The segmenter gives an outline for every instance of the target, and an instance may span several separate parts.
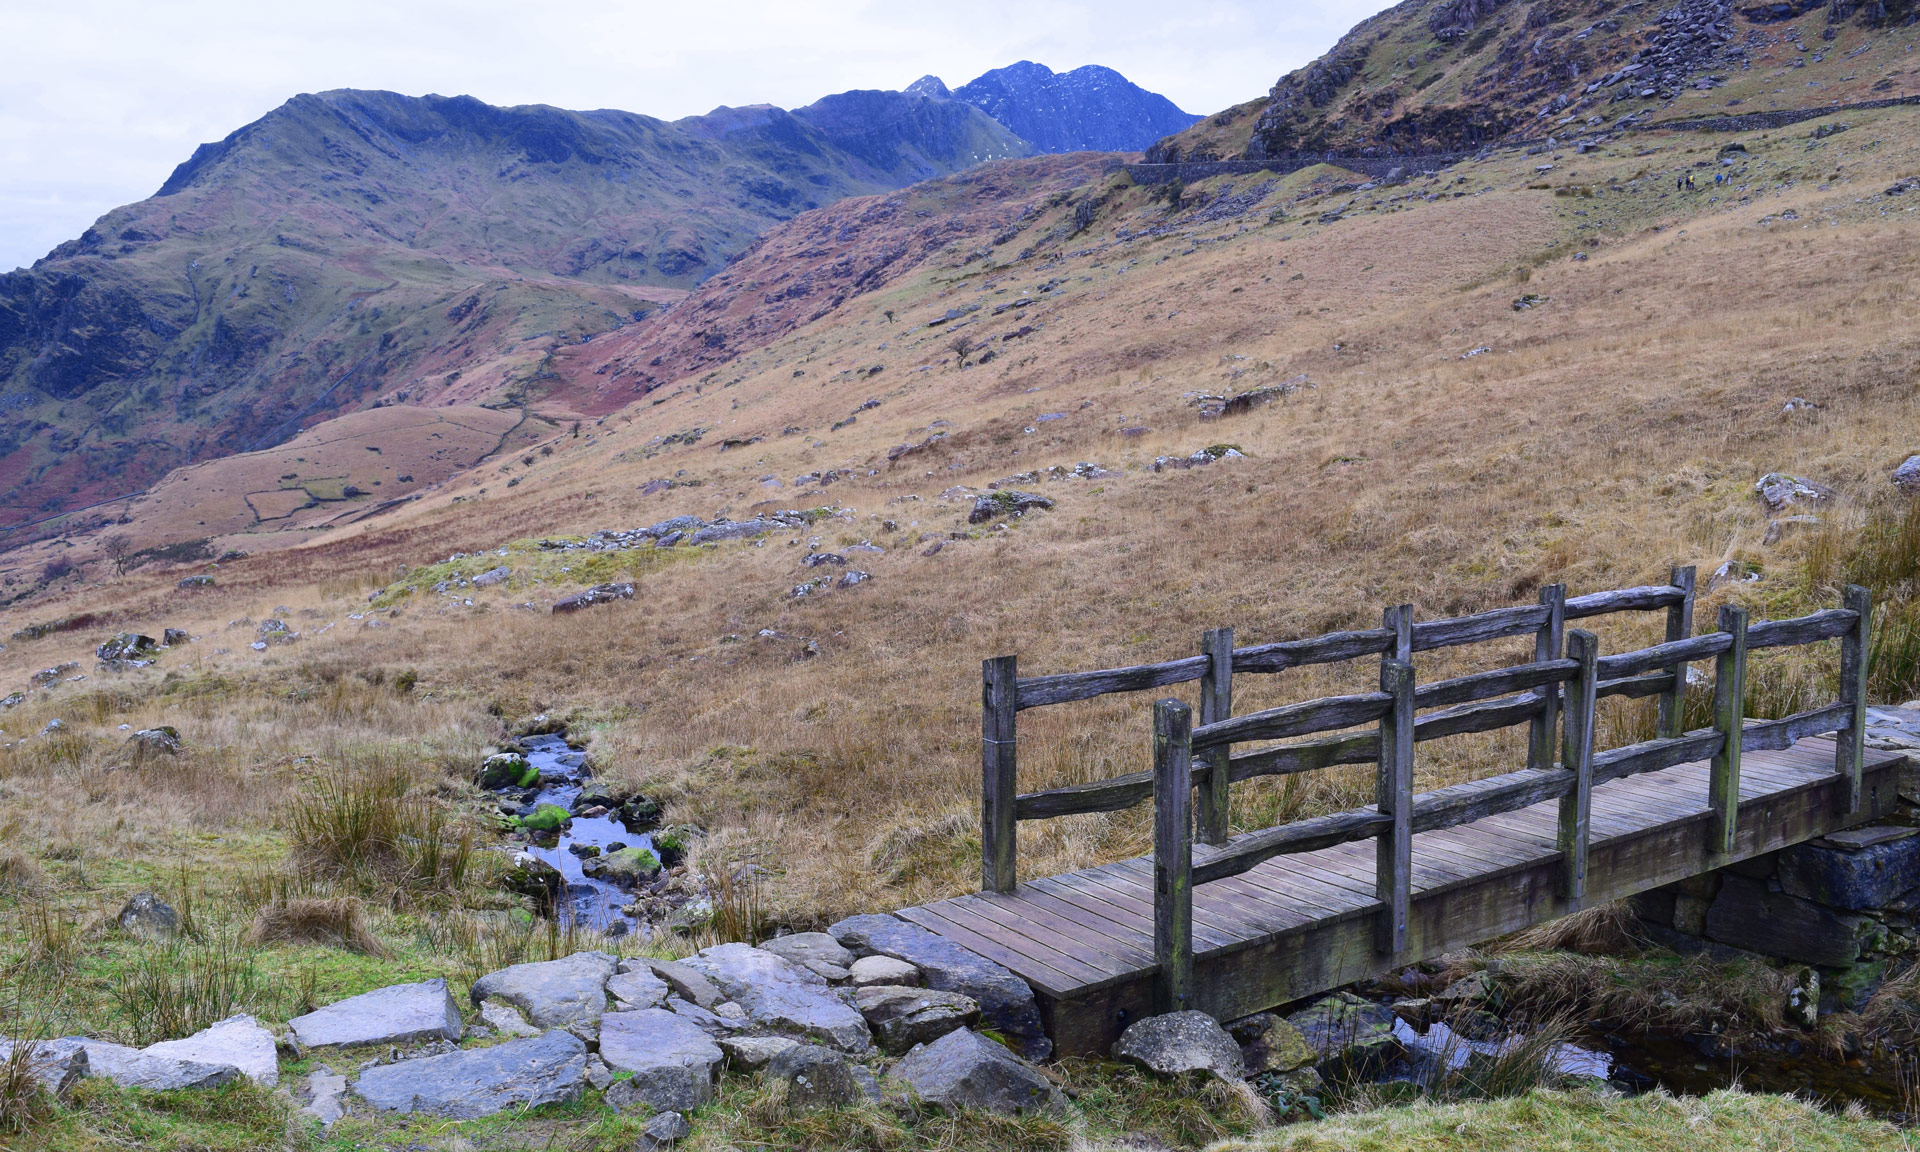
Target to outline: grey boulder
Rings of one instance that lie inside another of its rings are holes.
[[[381,1110],[406,1113],[418,1112],[465,1120],[492,1115],[511,1107],[531,1107],[576,1099],[583,1091],[586,1053],[581,1039],[557,1029],[534,1038],[518,1039],[490,1047],[402,1061],[366,1069],[353,1084],[355,1093]]]
[[[1045,1060],[1053,1050],[1044,1030],[1031,988],[1011,971],[928,930],[889,915],[869,914],[852,917],[830,926],[829,931],[843,946],[860,955],[881,954],[911,963],[920,969],[924,987],[967,995],[980,1005],[983,1024],[1009,1038],[1028,1060]]]
[[[980,1015],[979,1005],[969,997],[958,993],[901,986],[881,986],[860,987],[855,994],[856,1006],[872,1026],[884,1051],[891,1055],[902,1055],[917,1045],[931,1042],[955,1030],[978,1022]]]
[[[1012,1114],[1037,1112],[1061,1107],[1061,1096],[1041,1072],[996,1043],[968,1030],[959,1030],[911,1052],[896,1063],[889,1074],[927,1102],[948,1108],[967,1107]]]
[[[818,1046],[798,1044],[773,1059],[765,1069],[766,1079],[783,1084],[786,1103],[795,1108],[829,1107],[846,1107],[864,1099],[864,1088],[855,1078],[845,1058],[840,1054]]]
[[[768,1037],[724,1036],[717,1039],[717,1044],[725,1055],[730,1068],[742,1071],[755,1071],[763,1068],[776,1057],[801,1043],[789,1037]]]
[[[916,966],[889,956],[875,955],[861,958],[852,963],[849,970],[852,984],[857,988],[875,985],[916,986],[920,984],[920,973]]]
[[[194,1088],[212,1088],[226,1083],[240,1076],[240,1070],[230,1063],[211,1063],[153,1055],[131,1047],[80,1037],[69,1037],[51,1043],[58,1045],[82,1048],[86,1051],[88,1075],[106,1078],[123,1087],[160,1091]]]
[[[600,1022],[600,1056],[613,1069],[632,1073],[631,1079],[617,1080],[607,1091],[607,1103],[623,1109],[639,1102],[657,1110],[682,1110],[700,1107],[712,1099],[723,1055],[719,1047],[696,1025],[664,1009],[647,1009],[606,1014]]]
[[[615,971],[616,958],[601,952],[591,951],[572,954],[557,960],[516,965],[485,975],[473,983],[469,998],[477,1006],[490,999],[500,999],[519,1009],[536,1028],[549,1029],[597,1021],[606,1008],[605,984]]]
[[[119,926],[130,935],[142,940],[171,940],[178,934],[179,922],[176,910],[151,893],[139,893],[129,899],[116,917]]]
[[[820,932],[809,932],[778,937],[764,942],[758,947],[809,969],[829,980],[846,979],[848,967],[855,961],[854,955],[842,946],[830,935]]]
[[[683,963],[708,978],[740,1006],[753,1023],[772,1031],[817,1039],[846,1053],[863,1054],[871,1050],[871,1038],[865,1018],[830,988],[825,979],[772,953],[738,943],[709,947]]]
[[[38,1043],[23,1057],[28,1073],[41,1088],[57,1100],[65,1101],[79,1081],[87,1077],[90,1071],[87,1051],[80,1045],[56,1043]],[[10,1063],[14,1054],[14,1042],[0,1040],[0,1063]]]
[[[147,1055],[213,1065],[228,1065],[262,1086],[277,1086],[279,1073],[277,1048],[274,1036],[251,1015],[242,1014],[231,1017],[187,1038],[153,1044],[142,1050]]]
[[[461,1015],[443,977],[427,981],[386,987],[343,1000],[290,1020],[289,1024],[300,1044],[307,1047],[398,1044],[430,1039],[460,1040],[464,1027]]]
[[[1201,1011],[1185,1011],[1140,1019],[1128,1027],[1114,1046],[1114,1056],[1121,1061],[1133,1063],[1162,1076],[1175,1076],[1188,1072],[1206,1072],[1230,1083],[1244,1079],[1244,1061],[1239,1043],[1211,1016]]]
[[[691,1134],[691,1126],[679,1112],[667,1111],[650,1118],[643,1128],[637,1148],[644,1150],[658,1149],[670,1147]]]

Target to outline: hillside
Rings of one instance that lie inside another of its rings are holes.
[[[554,347],[620,326],[672,302],[778,220],[848,195],[890,188],[1028,149],[994,121],[962,104],[878,93],[846,93],[798,110],[726,109],[674,125],[627,113],[493,108],[468,98],[408,98],[386,93],[336,92],[300,97],[184,162],[154,198],[117,210],[31,268],[0,277],[0,522],[12,524],[138,489],[183,463],[274,444],[320,418],[367,404],[518,403]]]
[[[1901,14],[1874,4],[1735,5],[1728,0],[1689,0],[1667,6],[1635,0],[1560,0],[1530,4],[1499,0],[1408,0],[1360,23],[1318,60],[1281,78],[1267,96],[1223,111],[1151,147],[1149,160],[1258,159],[1327,151],[1388,154],[1470,149],[1511,136],[1569,141],[1607,137],[1629,122],[1800,107],[1920,94]]]

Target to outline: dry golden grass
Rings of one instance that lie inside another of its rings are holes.
[[[1669,200],[1633,173],[1711,158],[1715,140],[1645,138],[1657,156],[1583,155],[1579,177],[1611,190],[1591,202],[1527,189],[1531,168],[1518,157],[1464,169],[1477,195],[1315,224],[1319,200],[1242,232],[1232,220],[1121,246],[1111,231],[1164,219],[1142,190],[1118,189],[1109,218],[1055,259],[927,269],[741,359],[725,377],[560,435],[551,458],[476,469],[408,508],[298,548],[221,566],[218,588],[189,596],[156,571],[15,604],[6,627],[93,610],[109,625],[15,644],[0,656],[0,675],[21,681],[117,626],[187,625],[200,639],[170,657],[172,686],[152,672],[61,689],[0,717],[13,747],[0,747],[0,832],[86,862],[190,856],[212,835],[253,842],[233,856],[270,857],[285,845],[275,821],[329,769],[365,774],[419,746],[431,792],[513,723],[542,711],[568,714],[603,772],[640,784],[678,820],[707,828],[701,863],[759,866],[765,916],[792,926],[968,889],[978,874],[977,663],[1013,651],[1027,674],[1137,663],[1194,653],[1202,629],[1231,623],[1244,644],[1374,623],[1385,605],[1410,602],[1426,618],[1527,600],[1551,580],[1578,592],[1660,580],[1672,563],[1758,562],[1766,580],[1707,592],[1698,620],[1735,594],[1765,617],[1832,602],[1834,589],[1800,577],[1821,534],[1801,531],[1769,545],[1753,479],[1777,468],[1832,484],[1859,510],[1888,499],[1886,473],[1914,448],[1920,255],[1912,224],[1863,200],[1916,154],[1910,113],[1862,115],[1848,139],[1884,141],[1831,190],[1796,182],[1729,209]],[[418,565],[528,537],[822,503],[854,508],[852,518],[642,571],[637,598],[567,618],[543,612],[568,581],[399,601],[398,615],[355,621],[368,592]],[[1029,712],[1020,720],[1023,788],[1103,778],[1146,766],[1148,699],[1132,696]],[[1036,875],[1143,851],[1143,812],[1023,825],[1021,870]],[[1128,471],[1122,479],[1024,483],[1059,502],[1004,529],[971,530],[946,489],[1083,459]],[[1356,802],[1371,786],[1358,769],[1239,789],[1234,820],[1245,828]],[[985,366],[957,367],[942,329],[908,329],[954,303],[1037,298],[1037,304],[977,329],[997,339],[1017,322],[1039,327]],[[1422,789],[1510,766],[1520,739],[1513,733],[1422,745]],[[813,537],[825,549],[871,539],[870,584],[798,601],[788,596]],[[1241,679],[1241,710],[1351,688],[1372,674],[1360,667]],[[1182,394],[1276,382],[1303,371],[1314,386],[1243,416],[1204,423]],[[180,726],[188,754],[134,774],[123,768],[117,724]],[[306,638],[256,655],[227,620],[262,617],[289,606]],[[1148,472],[1154,456],[1236,442],[1250,458],[1187,471]],[[1423,679],[1526,657],[1519,645],[1421,661]],[[1653,618],[1602,623],[1611,652],[1657,638]],[[1609,707],[1602,731],[1620,743],[1647,727],[1646,705]],[[1803,134],[1745,141],[1768,164],[1795,159]],[[923,437],[947,420],[947,440],[889,466],[887,448]],[[682,472],[701,484],[643,497],[641,482]],[[661,449],[650,441],[697,425],[710,431],[699,445]],[[1513,312],[1512,269],[1547,303]],[[854,473],[825,490],[791,480],[830,467]],[[1778,673],[1784,699],[1817,668],[1809,662]],[[871,395],[883,401],[848,429],[829,429]],[[754,435],[766,441],[719,454],[717,439]],[[57,713],[70,735],[36,734]]]

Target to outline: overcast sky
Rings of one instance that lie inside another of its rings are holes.
[[[790,108],[850,88],[899,88],[930,72],[956,86],[989,69],[1027,58],[1062,71],[1087,63],[1110,66],[1195,113],[1209,113],[1262,94],[1283,74],[1320,54],[1383,0],[991,0],[875,3],[868,0],[739,0],[699,3],[538,0],[0,0],[0,270],[30,263],[116,206],[150,196],[197,144],[219,139],[298,93],[345,87],[474,96],[491,103],[622,109],[672,119],[729,104],[773,103]]]

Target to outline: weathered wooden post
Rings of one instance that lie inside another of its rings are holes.
[[[1158,975],[1154,995],[1156,1015],[1185,1010],[1191,1006],[1193,957],[1192,944],[1192,849],[1191,710],[1179,700],[1164,699],[1156,703],[1154,715],[1154,946]]]
[[[1731,636],[1728,650],[1717,657],[1714,692],[1714,728],[1723,737],[1720,750],[1711,761],[1709,848],[1711,852],[1725,854],[1734,850],[1738,826],[1741,756],[1743,735],[1745,677],[1747,657],[1747,610],[1735,605],[1724,605],[1719,612],[1719,630]]]
[[[1530,723],[1528,767],[1535,769],[1552,768],[1555,758],[1558,714],[1561,694],[1558,684],[1550,684],[1542,687],[1543,700],[1539,712]],[[1536,632],[1534,661],[1539,662],[1559,659],[1563,649],[1564,617],[1566,594],[1565,585],[1556,583],[1543,587],[1539,595],[1540,604],[1548,609],[1548,619]]]
[[[1684,734],[1684,702],[1687,684],[1688,664],[1681,662],[1667,667],[1673,679],[1672,684],[1660,694],[1658,706],[1658,737],[1675,738]],[[1679,603],[1668,606],[1665,641],[1672,642],[1691,637],[1695,587],[1696,571],[1693,566],[1676,566],[1670,572],[1670,584],[1681,589],[1683,594]]]
[[[1396,955],[1406,951],[1410,899],[1415,727],[1414,720],[1414,671],[1411,663],[1396,659],[1382,662],[1381,690],[1393,698],[1380,723],[1376,808],[1383,815],[1390,816],[1393,822],[1381,830],[1376,843],[1376,892],[1383,907],[1376,922],[1375,951],[1383,955]]]
[[[1561,893],[1572,912],[1584,907],[1590,830],[1595,706],[1597,698],[1597,673],[1598,639],[1593,633],[1576,629],[1566,635],[1568,657],[1579,663],[1578,673],[1567,682],[1562,764],[1574,774],[1573,788],[1560,799],[1557,842],[1564,861]]]
[[[1394,633],[1390,649],[1382,658],[1410,663],[1412,658],[1412,642],[1413,606],[1404,604],[1385,609],[1383,613],[1383,627]]]
[[[1232,660],[1234,629],[1222,628],[1204,632],[1201,651],[1210,661],[1201,683],[1200,722],[1203,726],[1229,719],[1232,711]],[[1224,845],[1229,837],[1230,801],[1228,773],[1229,745],[1221,745],[1203,754],[1209,769],[1200,787],[1196,814],[1197,838],[1207,845]]]
[[[1872,608],[1872,593],[1864,587],[1849,584],[1844,590],[1842,607],[1857,614],[1853,626],[1842,638],[1840,665],[1840,702],[1850,708],[1846,726],[1836,732],[1836,770],[1846,779],[1844,812],[1851,814],[1858,811],[1863,801],[1863,767]]]
[[[982,890],[1000,893],[1013,892],[1017,882],[1016,804],[1017,792],[1017,659],[1010,655],[983,661],[982,812]]]

